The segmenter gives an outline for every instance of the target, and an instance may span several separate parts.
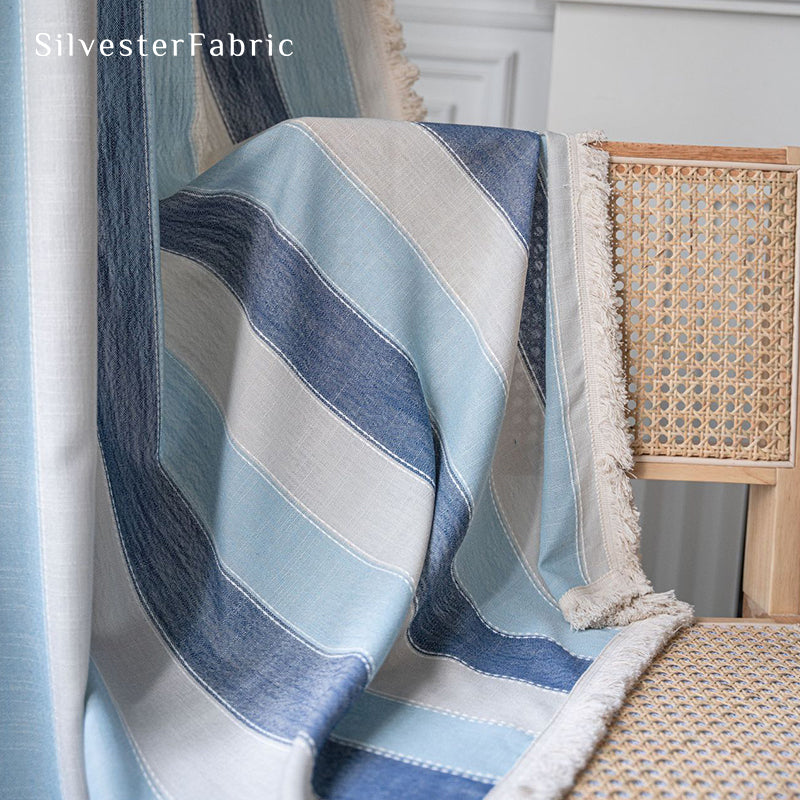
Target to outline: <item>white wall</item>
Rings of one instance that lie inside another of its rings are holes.
[[[556,130],[577,130],[588,126],[603,128],[611,139],[673,143],[765,146],[800,145],[800,3],[741,0],[619,0],[615,4],[595,0],[591,2],[558,2],[555,19],[554,50],[548,124]]]

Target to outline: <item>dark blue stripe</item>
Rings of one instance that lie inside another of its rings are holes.
[[[243,199],[226,195],[194,195],[181,192],[161,203],[161,246],[203,263],[229,286],[245,307],[253,323],[275,349],[332,408],[356,424],[385,449],[432,482],[435,468],[431,429],[422,388],[413,366],[342,299],[311,265],[298,246],[279,233],[266,211]]]
[[[444,469],[440,452],[437,447],[437,462],[439,467],[433,525],[427,557],[417,591],[417,611],[409,628],[409,639],[412,645],[426,653],[454,657],[476,669],[489,674],[509,677],[558,690],[569,691],[591,662],[575,656],[550,639],[539,637],[512,638],[495,632],[484,623],[456,585],[450,567],[458,549],[466,534],[470,520],[467,504],[448,471]]]
[[[542,399],[546,397],[546,308],[548,204],[546,190],[546,173],[545,158],[540,158],[537,171],[536,188],[532,213],[531,239],[519,333],[519,343],[528,367],[537,385]]]
[[[142,103],[144,74],[141,60],[111,56],[98,62],[99,122],[98,432],[128,564],[144,605],[176,651],[209,688],[253,725],[290,739],[303,730],[320,743],[366,682],[366,667],[358,657],[326,658],[292,635],[227,580],[215,562],[210,542],[182,496],[162,471],[157,460],[159,416],[159,364],[156,297],[157,266],[154,237],[149,221],[152,195],[146,145],[147,119]],[[116,40],[140,36],[141,4],[118,0],[100,0],[100,37]]]
[[[547,233],[547,200],[544,188],[545,159],[541,157],[541,136],[535,133],[509,129],[429,123],[419,123],[436,135],[446,148],[452,152],[512,222],[529,251],[529,263],[526,281],[519,339],[527,364],[543,399],[545,390],[545,296]],[[535,185],[530,180],[531,174],[537,174]]]
[[[519,130],[490,127],[433,123],[419,123],[424,127],[432,131],[459,160],[507,215],[526,245],[530,243],[531,223],[531,209],[534,199],[534,188],[530,180],[539,158],[541,136],[535,133]]]
[[[314,791],[324,800],[431,800],[480,800],[492,789],[492,785],[449,773],[404,762],[329,740],[318,754],[312,779]]]
[[[239,142],[289,117],[270,58],[264,45],[257,45],[255,57],[250,55],[249,40],[254,39],[266,40],[268,33],[262,14],[259,0],[197,0],[198,19],[201,32],[206,35],[203,50],[204,66],[229,132],[234,142]],[[240,57],[229,55],[229,34],[245,42],[247,49],[246,54]],[[221,39],[225,45],[225,55],[212,56],[210,52],[211,39]]]

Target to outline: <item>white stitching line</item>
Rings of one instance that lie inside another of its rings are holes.
[[[493,353],[479,332],[479,327],[471,312],[462,303],[455,292],[434,267],[431,259],[406,228],[386,211],[379,199],[367,193],[367,187],[359,186],[355,181],[355,176],[330,149],[328,145],[315,137],[316,132],[304,123],[287,122],[284,126],[297,130],[309,139],[312,143],[331,163],[353,187],[359,193],[384,217],[418,254],[420,261],[438,284],[462,317],[473,331],[480,348],[505,387],[508,382],[508,377],[500,359]]]
[[[407,764],[427,768],[439,772],[445,773],[460,777],[467,777],[479,782],[493,784],[503,776],[492,775],[475,771],[461,770],[454,769],[433,761],[424,760],[401,754],[389,749],[352,740],[337,734],[331,734],[330,739],[338,743]]]
[[[250,450],[235,437],[229,428],[228,421],[219,403],[203,383],[179,357],[167,348],[168,352],[179,368],[183,371],[195,382],[202,393],[206,395],[222,419],[222,425],[225,436],[231,447],[260,474],[306,519],[326,537],[347,554],[352,556],[370,568],[385,572],[403,582],[413,594],[414,587],[411,577],[405,569],[386,564],[375,558],[351,541],[334,527],[320,518],[300,500],[280,481],[270,471]],[[228,567],[233,575],[234,570]]]
[[[467,177],[477,184],[494,205],[496,210],[511,227],[518,238],[520,243],[527,254],[528,248],[525,238],[502,205],[472,170],[466,164],[463,160],[441,136],[434,130],[428,127],[423,123],[412,123],[419,127],[423,128],[426,132],[437,140],[458,163],[466,173]]]
[[[537,570],[529,563],[522,550],[516,537],[512,531],[497,491],[493,468],[490,478],[490,496],[505,537],[508,541],[517,560],[533,586],[544,601],[556,609],[558,604],[546,588],[542,579]]]
[[[483,718],[453,711],[443,707],[436,706],[418,699],[412,699],[395,695],[387,691],[375,689],[373,685],[366,690],[367,694],[383,697],[413,708],[421,708],[456,719],[496,726],[501,728],[513,730],[532,736],[536,736],[536,731],[522,728],[517,725],[492,718]]]
[[[440,445],[442,461],[453,482],[467,505],[469,515],[468,518],[468,524],[471,519],[474,506],[473,496],[469,486],[452,461],[445,443],[437,417],[431,410],[430,415],[432,424],[432,428]]]
[[[494,633],[504,638],[512,640],[546,640],[556,645],[574,658],[592,663],[594,659],[574,653],[563,644],[557,640],[543,633],[527,634],[515,634],[503,631],[492,624],[485,618],[463,586],[462,580],[458,574],[455,558],[451,564],[451,574],[454,582],[462,595],[472,608],[483,624]],[[532,682],[523,679],[519,679],[527,683]]]
[[[556,380],[556,388],[559,395],[559,402],[562,409],[561,418],[561,425],[567,452],[570,475],[570,485],[577,513],[576,552],[579,572],[585,583],[589,582],[586,574],[585,561],[585,553],[583,553],[583,510],[581,494],[577,489],[576,483],[580,483],[578,468],[575,458],[575,449],[569,415],[568,398],[565,394],[565,388],[562,384],[562,370],[564,370],[563,353],[560,347],[559,330],[559,314],[554,299],[548,290],[547,304],[555,323],[552,327],[554,356],[561,364],[560,368],[554,363],[554,373]]]
[[[530,685],[547,691],[551,691],[559,694],[568,695],[571,690],[566,690],[544,685],[537,682],[499,673],[490,672],[476,667],[468,663],[459,657],[450,653],[437,652],[426,649],[412,640],[409,628],[406,631],[406,637],[411,647],[423,654],[437,658],[446,658],[457,662],[469,669],[477,673],[493,678],[499,678],[512,681],[524,685]]]

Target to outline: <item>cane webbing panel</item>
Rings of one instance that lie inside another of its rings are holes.
[[[736,624],[732,625],[697,625],[679,634],[648,669],[613,722],[607,736],[574,786],[569,800],[609,798],[743,798],[800,798],[800,626]]]
[[[793,171],[685,164],[611,163],[614,259],[619,280],[634,452],[638,456],[696,457],[785,463],[790,457],[791,403],[797,173]]]

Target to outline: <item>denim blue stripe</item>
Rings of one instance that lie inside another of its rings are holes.
[[[144,605],[171,646],[205,684],[253,726],[288,739],[303,731],[319,742],[367,680],[364,662],[354,657],[330,658],[318,653],[266,614],[218,569],[211,544],[188,504],[157,462],[160,415],[156,245],[151,227],[151,164],[147,149],[148,122],[142,101],[142,61],[110,56],[99,60],[99,128],[98,431],[128,564]],[[141,9],[124,0],[101,0],[99,36],[116,40],[141,36]],[[120,148],[127,145],[124,179],[118,174]]]
[[[405,617],[411,601],[412,589],[404,579],[388,570],[368,564],[314,525],[233,445],[226,431],[221,413],[195,377],[167,350],[164,361],[164,390],[161,459],[213,537],[221,559],[255,594],[294,628],[327,650],[367,653],[374,663],[382,661]],[[280,569],[264,569],[264,563],[281,564]]]
[[[0,84],[5,94],[0,105],[0,152],[3,168],[0,172],[0,195],[3,199],[3,212],[0,218],[0,291],[3,307],[0,313],[0,521],[0,656],[3,664],[0,682],[0,770],[4,795],[22,800],[58,797],[59,785],[52,716],[50,683],[45,631],[37,496],[31,335],[30,331],[26,199],[26,162],[21,22],[20,2],[0,2]]]
[[[171,0],[171,2],[158,2],[151,4],[150,39],[161,38],[169,43],[171,39],[185,39],[184,44],[174,56],[170,50],[166,56],[152,58],[154,107],[154,131],[159,197],[168,196],[193,179],[197,173],[196,157],[193,148],[192,131],[195,109],[195,61],[188,46],[188,34],[192,29],[192,0]]]
[[[90,662],[86,694],[86,706],[84,718],[84,730],[86,773],[90,798],[102,798],[123,797],[127,800],[161,800],[146,776],[123,726],[121,719],[95,664]]]
[[[519,344],[526,364],[543,400],[546,395],[547,386],[546,375],[546,310],[548,201],[546,187],[546,157],[539,158],[536,180],[536,187],[532,213],[531,238],[519,332]]]
[[[409,640],[422,652],[452,657],[482,672],[526,681],[547,688],[568,692],[589,665],[589,661],[578,658],[550,639],[537,637],[511,638],[489,628],[456,585],[451,570],[453,560],[463,542],[469,522],[469,511],[460,492],[439,457],[436,502],[428,555],[418,588],[418,610],[409,628]]]
[[[368,691],[359,697],[333,731],[332,736],[339,741],[362,745],[397,754],[413,760],[432,762],[465,775],[483,780],[501,779],[533,741],[533,737],[514,728],[465,718],[379,696]]]
[[[249,39],[267,39],[268,34],[261,11],[260,0],[197,0],[197,10],[200,30],[207,36],[202,50],[208,78],[233,141],[239,142],[289,117],[272,63],[263,44],[257,46],[255,56],[250,56]],[[248,50],[244,56],[236,57],[229,54],[229,33],[244,41]],[[225,46],[224,56],[213,56],[209,53],[211,39],[221,39]]]
[[[522,241],[529,246],[531,237],[531,210],[534,200],[535,187],[530,179],[531,173],[539,161],[540,135],[526,131],[468,125],[457,125],[434,123],[418,123],[433,133],[483,188],[507,217]]]
[[[313,788],[317,795],[324,800],[398,800],[402,798],[429,798],[433,800],[480,800],[492,789],[492,784],[477,781],[443,771],[401,761],[329,740],[318,754],[313,775]]]
[[[273,66],[283,88],[290,116],[358,117],[360,112],[350,71],[350,66],[340,35],[335,0],[260,0],[267,26],[276,39],[292,38],[296,55],[286,58],[278,57],[273,60]]]
[[[415,370],[399,351],[369,325],[317,273],[295,245],[280,233],[265,210],[242,199],[228,196],[203,196],[181,193],[161,203],[162,246],[206,265],[239,297],[257,329],[327,403],[402,462],[432,482],[434,467],[430,428],[425,401]]]

